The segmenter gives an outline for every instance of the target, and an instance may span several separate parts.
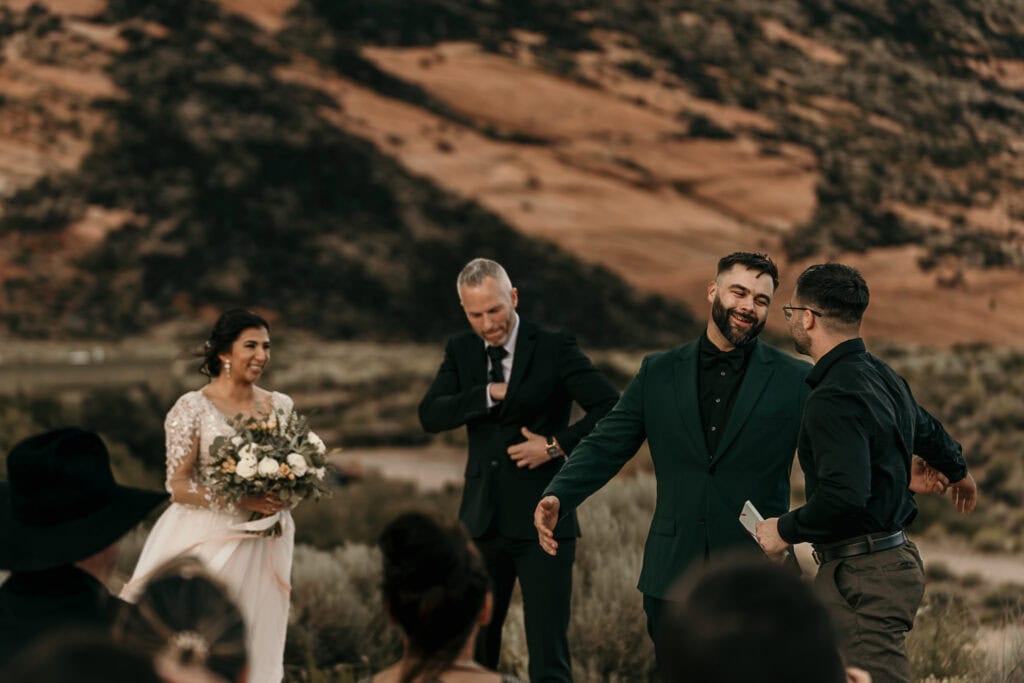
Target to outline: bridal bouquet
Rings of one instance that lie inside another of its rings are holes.
[[[210,459],[206,466],[206,480],[212,493],[227,503],[236,503],[245,497],[272,494],[289,507],[309,497],[316,499],[328,492],[325,483],[327,448],[318,435],[310,429],[307,420],[293,410],[288,416],[273,414],[266,418],[236,416],[232,422],[233,435],[216,437],[210,447]]]

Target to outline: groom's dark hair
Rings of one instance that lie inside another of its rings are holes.
[[[718,263],[717,275],[732,269],[735,265],[740,265],[761,275],[767,274],[772,279],[773,289],[777,289],[779,284],[779,275],[777,266],[767,254],[753,252],[734,252],[721,258]]]
[[[727,683],[737,681],[757,681],[761,683],[844,683],[845,673],[832,623],[826,609],[796,572],[770,563],[764,557],[734,557],[729,561],[697,568],[685,576],[672,592],[657,636],[666,682],[700,681],[704,683]]]

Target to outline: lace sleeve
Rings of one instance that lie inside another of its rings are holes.
[[[273,392],[272,397],[272,403],[274,411],[280,414],[286,421],[294,410],[294,402],[288,395],[280,392]]]
[[[221,510],[233,510],[232,506],[227,505],[218,500],[201,483],[201,474],[198,470],[198,457],[200,438],[200,417],[198,407],[191,394],[185,394],[169,412],[165,420],[166,448],[166,487],[171,496],[172,502]]]

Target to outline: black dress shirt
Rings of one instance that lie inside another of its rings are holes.
[[[719,440],[725,429],[746,370],[747,364],[753,344],[746,344],[724,353],[712,343],[705,333],[700,340],[698,383],[700,413],[708,452],[713,456],[716,452]]]
[[[968,472],[960,445],[949,436],[939,422],[916,403],[906,382],[884,363],[866,351],[862,339],[844,341],[820,359],[806,379],[812,390],[806,401],[798,444],[799,460],[806,479],[807,504],[780,517],[777,530],[788,543],[804,542],[827,543],[870,533],[901,530],[916,517],[916,505],[909,487],[911,456],[916,453],[956,483]]]

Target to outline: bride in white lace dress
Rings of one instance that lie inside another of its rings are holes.
[[[228,585],[246,620],[249,661],[248,683],[277,683],[283,678],[283,657],[288,619],[291,565],[295,531],[291,513],[271,497],[249,497],[234,505],[226,505],[210,493],[204,482],[201,465],[209,460],[209,447],[216,436],[232,434],[229,418],[238,414],[260,416],[292,412],[294,402],[286,395],[256,387],[270,358],[269,325],[261,317],[242,308],[225,312],[217,322],[206,344],[205,358],[201,371],[212,379],[203,389],[182,395],[166,416],[167,486],[172,502],[149,534],[131,581],[126,586],[121,596],[132,602],[148,576],[168,558],[185,554],[197,556]],[[248,521],[252,512],[268,515],[280,512],[281,536],[267,537],[249,535],[231,527]]]

